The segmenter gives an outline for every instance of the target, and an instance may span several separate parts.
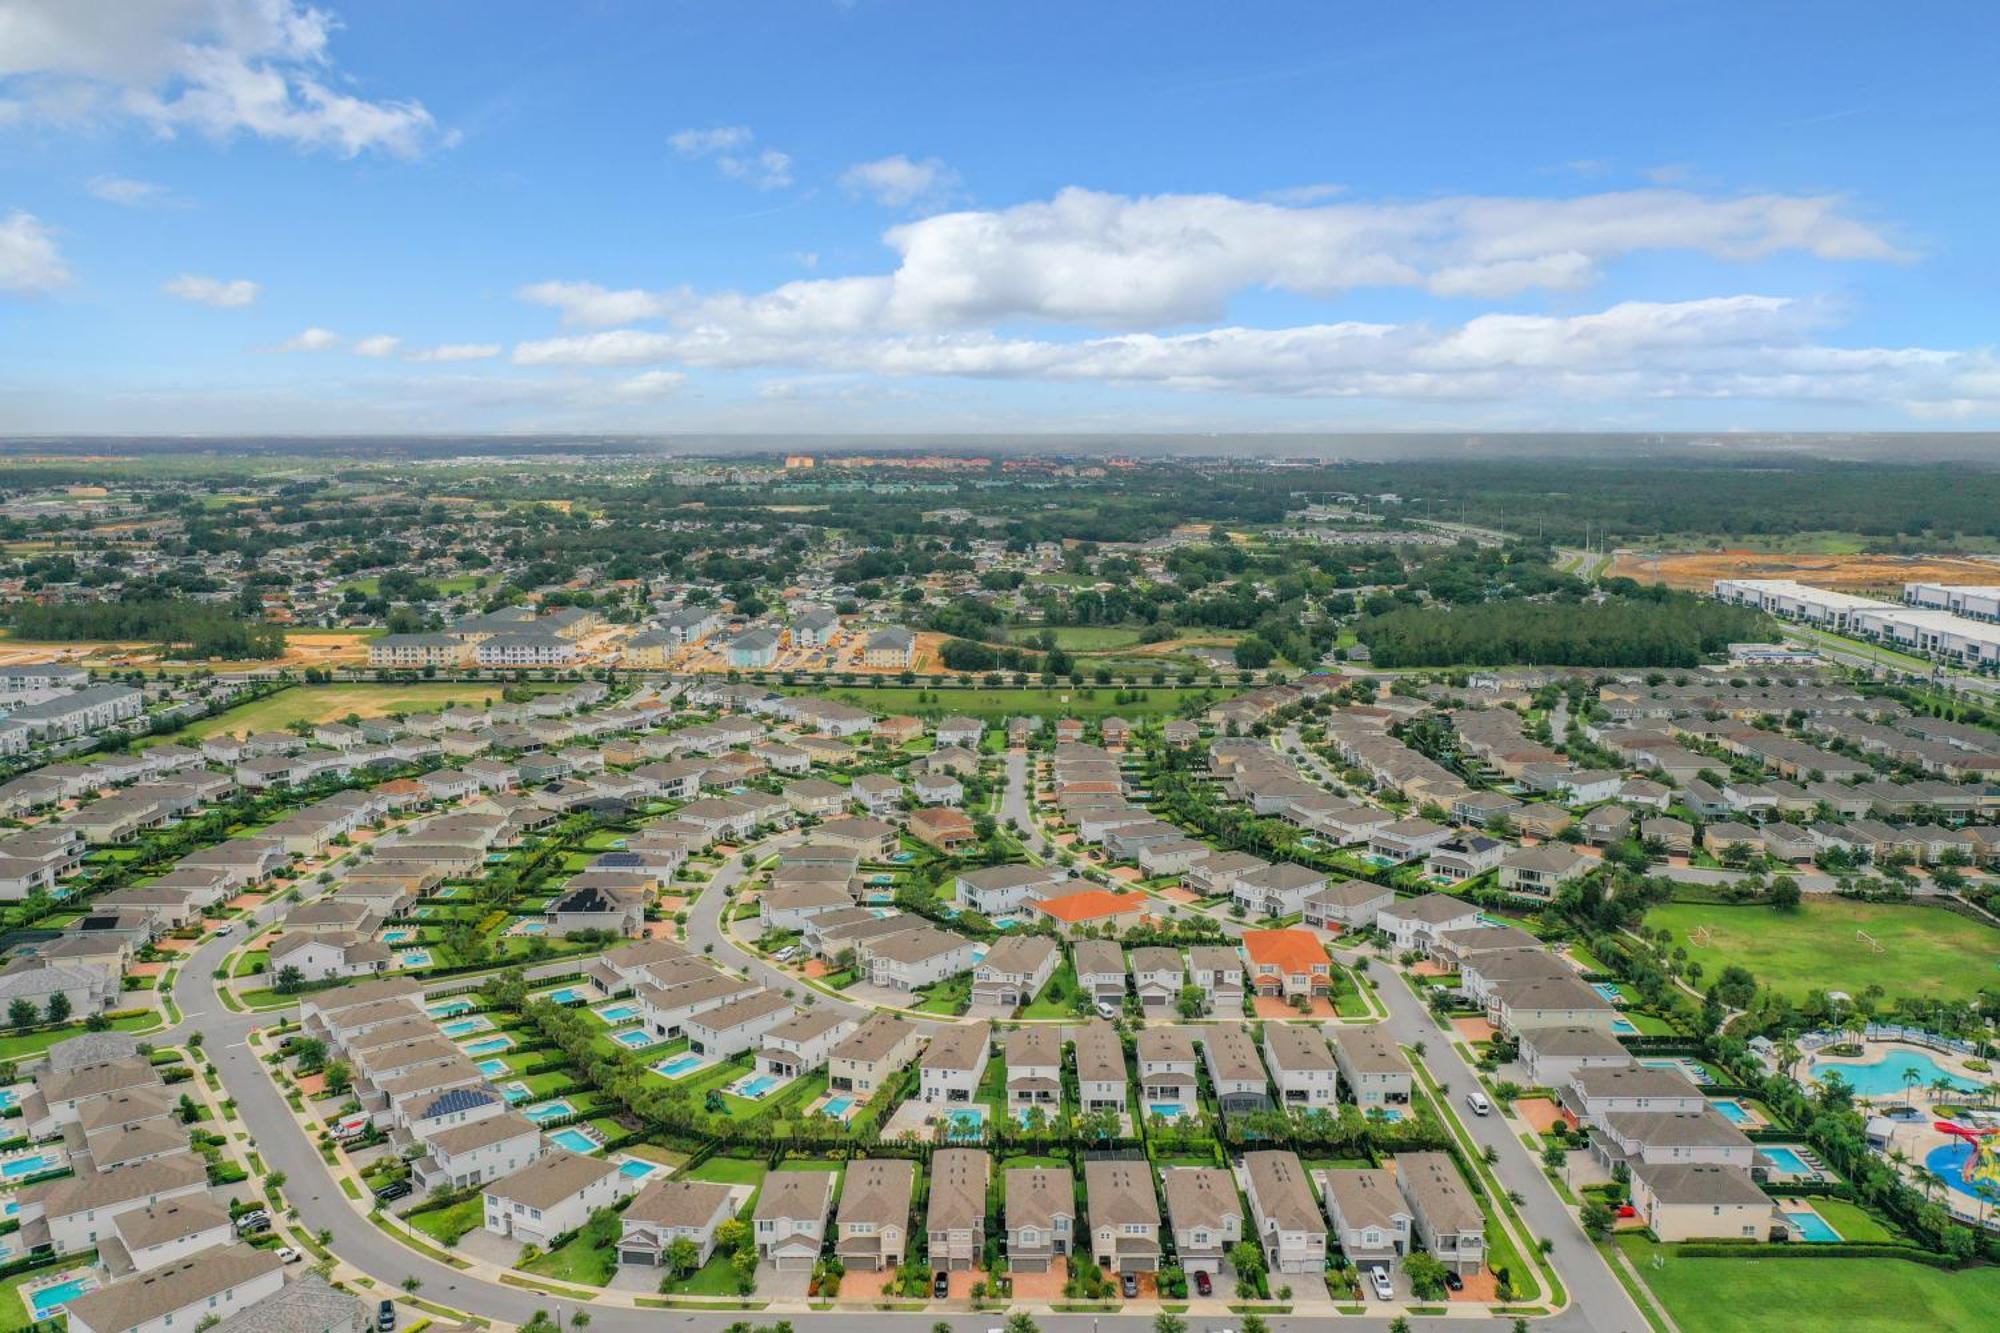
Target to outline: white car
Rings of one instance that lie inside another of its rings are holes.
[[[303,1256],[299,1250],[289,1247],[281,1247],[275,1252],[282,1262],[286,1264],[301,1262]]]
[[[1394,1300],[1394,1288],[1387,1269],[1372,1266],[1369,1270],[1370,1284],[1377,1298],[1385,1301]]]
[[[216,933],[217,937],[233,935],[235,931],[235,923],[231,922],[226,922],[217,928]]]
[[[1491,1105],[1485,1095],[1475,1090],[1467,1093],[1465,1099],[1466,1104],[1476,1116],[1484,1117],[1491,1113]]]

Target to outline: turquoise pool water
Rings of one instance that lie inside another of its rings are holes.
[[[619,1023],[628,1021],[638,1016],[640,1010],[637,1005],[628,1003],[611,1006],[597,1011],[599,1017],[608,1023]]]
[[[12,1088],[0,1089],[0,1110],[9,1109],[16,1105],[18,1100],[17,1094]]]
[[[509,1068],[505,1061],[496,1058],[482,1061],[476,1066],[480,1072],[489,1079],[497,1077],[508,1072]]]
[[[1803,1241],[1810,1243],[1826,1243],[1837,1242],[1842,1239],[1840,1233],[1815,1211],[1806,1210],[1798,1212],[1783,1212],[1784,1217],[1797,1229]]]
[[[567,1101],[558,1099],[523,1109],[522,1114],[535,1123],[541,1124],[551,1120],[566,1117],[575,1113],[575,1107]]]
[[[1795,1175],[1810,1176],[1816,1174],[1815,1170],[1802,1158],[1796,1150],[1788,1147],[1760,1145],[1756,1150],[1769,1160],[1782,1172]]]
[[[1979,1198],[2000,1202],[2000,1188],[1991,1185],[1970,1183],[1964,1176],[1971,1161],[1974,1146],[1959,1139],[1930,1150],[1924,1160],[1925,1166],[1945,1181],[1949,1187]]]
[[[1604,982],[1591,983],[1592,987],[1601,997],[1614,1004],[1624,1004],[1624,997],[1616,983]]]
[[[476,1017],[459,1020],[445,1025],[441,1029],[444,1035],[455,1038],[469,1035],[490,1028],[490,1022],[483,1018]]]
[[[52,1169],[56,1165],[55,1161],[46,1155],[38,1154],[33,1156],[11,1160],[0,1166],[0,1175],[8,1179],[15,1179]]]
[[[1177,1103],[1150,1103],[1147,1107],[1148,1116],[1157,1116],[1170,1120],[1174,1119],[1185,1113],[1186,1108]]]
[[[1639,1029],[1632,1023],[1621,1016],[1613,1020],[1611,1029],[1613,1033],[1621,1035],[1638,1035]]]
[[[545,934],[547,929],[546,923],[538,920],[525,920],[518,923],[511,929],[510,933],[526,936]]]
[[[575,987],[566,986],[539,997],[560,1005],[567,1005],[579,1002],[587,998],[586,993]]]
[[[61,1312],[61,1308],[68,1302],[92,1290],[95,1284],[91,1278],[80,1277],[32,1292],[31,1299],[37,1321]]]
[[[752,1099],[762,1098],[779,1085],[779,1079],[769,1075],[759,1075],[741,1086],[737,1095]]]
[[[984,1133],[985,1115],[983,1110],[969,1109],[953,1109],[947,1115],[947,1139],[955,1141],[982,1138]]]
[[[656,1164],[637,1159],[629,1159],[620,1164],[620,1175],[628,1179],[643,1179],[653,1174],[659,1169]]]
[[[654,1065],[654,1070],[670,1078],[678,1078],[702,1066],[704,1062],[702,1057],[689,1052],[684,1052]]]
[[[1710,1103],[1716,1111],[1732,1124],[1740,1126],[1753,1123],[1753,1118],[1746,1108],[1738,1101],[1733,1099],[1712,1099]]]
[[[499,1035],[469,1044],[462,1048],[467,1054],[477,1056],[490,1055],[510,1049],[514,1043],[512,1037]]]
[[[1401,1107],[1379,1106],[1374,1106],[1367,1109],[1366,1113],[1369,1117],[1388,1122],[1398,1122],[1405,1118],[1405,1112]]]
[[[549,1136],[551,1142],[570,1151],[582,1154],[593,1152],[597,1146],[590,1136],[574,1126],[557,1131]]]
[[[20,1205],[18,1200],[10,1199],[6,1203],[4,1209],[4,1216],[8,1218],[13,1218],[18,1216],[20,1209]]]
[[[612,1034],[612,1040],[629,1049],[638,1049],[657,1044],[657,1039],[644,1028],[631,1028]]]
[[[1867,1063],[1815,1064],[1810,1078],[1816,1082],[1836,1073],[1861,1097],[1873,1098],[1903,1095],[1910,1085],[1905,1076],[1906,1071],[1916,1075],[1915,1087],[1920,1091],[1928,1089],[1935,1079],[1950,1077],[1927,1052],[1905,1048],[1890,1050],[1881,1059]],[[1960,1092],[1975,1091],[1971,1086],[1954,1080],[1953,1087]]]
[[[427,1011],[434,1019],[443,1020],[465,1013],[473,1007],[472,1002],[465,1000],[453,1000],[427,1007]]]
[[[411,928],[396,928],[385,931],[382,937],[383,942],[392,944],[409,942],[417,937],[418,932]]]
[[[829,1099],[821,1108],[821,1114],[838,1119],[843,1118],[852,1106],[854,1099],[846,1096],[840,1096]]]
[[[419,949],[403,953],[399,960],[400,966],[406,968],[419,968],[429,966],[432,960],[428,950]]]
[[[514,1081],[499,1087],[503,1097],[510,1105],[527,1100],[532,1096],[530,1090],[521,1081]]]

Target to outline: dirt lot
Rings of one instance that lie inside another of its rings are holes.
[[[1879,592],[1900,596],[1902,585],[1909,580],[1975,584],[2000,582],[2000,561],[1950,556],[1904,557],[1865,554],[1843,555],[1773,553],[1738,550],[1699,552],[1655,553],[1620,550],[1606,573],[1646,582],[1661,582],[1676,588],[1705,590],[1718,578],[1789,578],[1821,588],[1859,594]]]
[[[111,642],[107,641],[42,643],[19,640],[0,641],[0,666],[53,660],[103,668],[153,667],[163,661],[158,645],[144,642]],[[219,671],[366,665],[368,634],[336,631],[292,631],[287,633],[287,652],[282,658],[266,661],[204,663]]]

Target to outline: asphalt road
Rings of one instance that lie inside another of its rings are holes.
[[[667,1326],[717,1333],[746,1318],[745,1312],[632,1309],[567,1301],[477,1278],[425,1257],[380,1231],[348,1201],[245,1041],[251,1029],[274,1021],[274,1014],[236,1014],[219,1003],[211,976],[238,937],[212,939],[187,958],[173,991],[184,1021],[160,1040],[181,1041],[197,1030],[262,1159],[287,1177],[286,1193],[309,1231],[330,1231],[333,1251],[395,1295],[409,1276],[422,1280],[422,1297],[491,1320],[522,1324],[539,1311],[567,1316],[587,1307],[593,1328],[612,1333],[639,1333]],[[1504,1186],[1523,1195],[1522,1213],[1533,1233],[1555,1240],[1554,1258],[1573,1302],[1562,1315],[1536,1322],[1536,1327],[1564,1333],[1647,1333],[1647,1325],[1595,1249],[1584,1238],[1527,1152],[1500,1118],[1467,1119],[1474,1139],[1499,1151],[1496,1173]],[[1003,1312],[894,1314],[870,1312],[747,1314],[753,1324],[783,1318],[829,1333],[927,1333],[941,1323],[960,1333],[999,1329]],[[1390,1011],[1389,1030],[1403,1044],[1423,1041],[1434,1076],[1456,1092],[1473,1086],[1473,1073],[1451,1049],[1449,1038],[1400,979],[1390,979],[1380,989]],[[697,949],[713,944],[715,957],[782,991],[796,982],[735,948],[720,930],[724,893],[713,890],[690,911],[688,938]],[[1036,1322],[1049,1333],[1098,1333],[1103,1326],[1130,1331],[1151,1327],[1152,1315],[1041,1315]],[[1282,1333],[1308,1333],[1328,1326],[1326,1318],[1279,1317],[1267,1321]],[[1240,1321],[1233,1316],[1189,1318],[1190,1333],[1225,1333]],[[733,858],[710,884],[720,891],[742,878],[741,861]],[[1339,1320],[1341,1328],[1387,1330],[1389,1319],[1359,1316]],[[1025,774],[1025,756],[1009,756],[1010,800],[1021,794],[1016,773]],[[1412,1319],[1415,1329],[1448,1329],[1464,1319]],[[822,994],[817,1001],[859,1015],[864,1009]],[[280,910],[275,902],[257,910],[259,924]],[[783,845],[800,837],[789,833],[765,847]]]

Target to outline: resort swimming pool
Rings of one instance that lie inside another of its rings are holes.
[[[1971,1161],[1974,1146],[1962,1140],[1956,1140],[1930,1150],[1923,1161],[1927,1168],[1945,1181],[1948,1187],[1979,1198],[2000,1202],[2000,1189],[1992,1185],[1971,1182],[1966,1179],[1965,1172]]]
[[[542,1124],[555,1119],[562,1118],[575,1114],[575,1107],[567,1101],[558,1099],[522,1109],[522,1114],[535,1123]]]
[[[1810,1243],[1833,1243],[1843,1239],[1839,1232],[1815,1211],[1809,1209],[1796,1212],[1786,1211],[1782,1214],[1799,1233],[1803,1241]]]
[[[701,1067],[705,1062],[702,1056],[687,1051],[660,1062],[653,1066],[654,1070],[669,1078],[679,1078]]]
[[[1799,1154],[1795,1149],[1789,1147],[1760,1145],[1755,1151],[1769,1160],[1779,1171],[1789,1175],[1812,1176],[1818,1174]]]
[[[611,1034],[612,1040],[629,1049],[640,1049],[658,1043],[658,1039],[641,1026],[624,1030]]]
[[[10,1180],[54,1169],[61,1163],[45,1154],[36,1154],[31,1156],[10,1160],[0,1166],[0,1175]]]
[[[1852,1088],[1856,1096],[1870,1098],[1903,1095],[1911,1085],[1905,1076],[1906,1072],[1915,1073],[1915,1087],[1927,1090],[1935,1079],[1951,1077],[1928,1053],[1910,1048],[1897,1048],[1889,1051],[1880,1059],[1867,1063],[1816,1063],[1810,1076],[1815,1083],[1836,1072]],[[1953,1079],[1953,1089],[1962,1092],[1975,1091],[1970,1086]]]
[[[514,1044],[513,1038],[505,1035],[498,1035],[466,1045],[461,1048],[469,1055],[478,1056],[491,1055],[510,1049]]]
[[[575,1127],[570,1127],[555,1132],[549,1136],[551,1142],[567,1150],[581,1154],[588,1154],[594,1151],[598,1145],[588,1134]]]
[[[636,1004],[623,1003],[595,1011],[605,1022],[613,1024],[626,1022],[638,1016],[641,1011]]]
[[[1754,1117],[1739,1101],[1732,1099],[1712,1099],[1710,1104],[1721,1115],[1732,1124],[1740,1126],[1754,1123]]]
[[[60,1313],[68,1301],[75,1299],[94,1289],[95,1281],[88,1277],[79,1277],[32,1292],[31,1300],[35,1316],[38,1321]]]

